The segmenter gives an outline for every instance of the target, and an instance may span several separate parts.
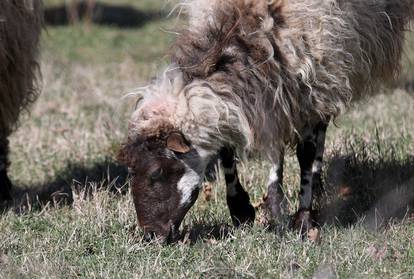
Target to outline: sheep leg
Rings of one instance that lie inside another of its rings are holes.
[[[0,142],[0,202],[8,201],[11,200],[11,187],[12,185],[9,179],[7,174],[8,160],[8,140],[1,137]]]
[[[79,21],[78,6],[78,0],[66,0],[66,6],[68,17],[68,21],[70,24],[74,24],[78,22]]]
[[[310,130],[310,132],[297,146],[297,157],[300,165],[301,175],[299,201],[299,209],[294,219],[293,227],[304,234],[313,227],[312,208],[312,204],[314,196],[317,192],[316,190],[321,191],[321,178],[322,164],[327,123],[325,122],[320,122]]]
[[[243,188],[239,180],[237,171],[237,167],[235,158],[233,150],[229,148],[223,148],[220,152],[221,163],[223,167],[224,171],[226,184],[227,194],[227,202],[230,212],[231,217],[234,225],[237,226],[248,223],[253,223],[255,218],[255,212],[254,208],[251,204],[248,194]]]
[[[323,157],[325,149],[325,143],[326,133],[329,122],[329,120],[326,122],[320,122],[315,128],[317,132],[316,139],[316,154],[315,159],[312,166],[312,175],[313,173],[312,182],[313,198],[317,200],[320,198],[323,192],[322,172],[323,162]]]
[[[283,168],[284,158],[283,153],[279,156],[278,162],[273,164],[270,170],[268,181],[268,190],[267,194],[264,199],[266,212],[268,221],[275,222],[281,216],[283,211],[285,198],[282,187],[283,183]]]

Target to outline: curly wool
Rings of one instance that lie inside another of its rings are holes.
[[[190,26],[177,37],[172,62],[178,66],[155,81],[146,91],[131,121],[130,135],[145,133],[145,127],[151,127],[154,131],[169,123],[196,144],[212,150],[225,144],[235,146],[240,153],[247,149],[257,149],[270,156],[277,154],[287,144],[295,145],[295,140],[307,124],[337,116],[349,107],[351,102],[378,92],[378,86],[394,80],[399,71],[405,30],[413,14],[413,0],[293,0],[287,1],[241,0],[217,1],[189,0],[183,2],[183,7],[188,9]],[[164,103],[168,110],[160,111],[153,108],[155,98]],[[143,121],[143,111],[153,111],[147,122]],[[168,100],[172,100],[174,106],[168,105]]]
[[[39,88],[36,77],[38,74],[38,65],[37,60],[39,36],[41,29],[41,0],[1,0],[0,3],[0,131],[3,138],[7,137],[17,125],[21,111],[27,108],[29,104],[35,100],[39,92]]]

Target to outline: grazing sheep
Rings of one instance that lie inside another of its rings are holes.
[[[86,0],[82,1],[76,0],[67,0],[65,5],[50,6],[44,9],[44,24],[49,25],[56,26],[60,25],[73,24],[79,21],[84,20],[91,23],[102,25],[107,25],[125,28],[139,27],[151,20],[156,20],[162,16],[159,12],[142,11],[129,5],[109,4],[97,2],[94,0]]]
[[[10,190],[12,186],[7,174],[8,160],[8,137],[16,127],[21,112],[27,108],[29,104],[35,100],[39,92],[36,77],[38,70],[38,65],[36,60],[39,37],[41,30],[41,18],[40,14],[41,0],[1,0],[0,3],[0,202],[11,199]]]
[[[183,217],[196,200],[209,160],[219,153],[224,170],[227,187],[227,202],[235,225],[254,221],[255,212],[237,177],[235,154],[241,156],[247,152],[259,151],[272,162],[265,205],[270,222],[276,220],[280,214],[282,200],[283,155],[286,148],[296,146],[301,172],[301,185],[299,209],[294,222],[294,227],[304,233],[312,227],[312,190],[319,187],[326,129],[330,120],[348,108],[351,102],[379,92],[379,84],[392,82],[398,74],[405,30],[413,14],[413,0],[292,0],[286,1],[248,0],[211,1],[194,0],[181,3],[189,12],[189,26],[177,37],[171,64],[164,74],[138,93],[137,107],[130,120],[128,140],[120,152],[120,160],[130,167],[132,191],[139,222],[148,236],[155,235],[165,240],[175,240]]]

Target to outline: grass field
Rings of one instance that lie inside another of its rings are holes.
[[[223,178],[213,184],[211,198],[208,202],[202,195],[184,221],[184,241],[175,245],[166,246],[141,242],[142,233],[136,226],[136,217],[128,190],[127,171],[113,159],[120,144],[125,138],[128,118],[135,100],[121,98],[128,92],[141,85],[165,65],[167,48],[174,36],[168,31],[180,23],[174,18],[149,21],[138,28],[122,29],[81,23],[73,26],[47,27],[42,38],[42,52],[43,92],[29,114],[22,117],[21,126],[11,139],[11,178],[15,184],[13,205],[0,216],[0,278],[280,278],[414,278],[414,215],[409,209],[414,207],[414,100],[412,94],[399,89],[355,106],[332,125],[328,132],[325,174],[326,192],[320,201],[322,226],[320,242],[302,241],[297,234],[287,229],[288,216],[282,219],[275,233],[260,225],[260,211],[257,224],[250,228],[233,229],[225,203]],[[259,202],[265,190],[268,164],[258,160],[242,164],[240,175],[254,202]],[[286,162],[285,185],[289,200],[289,214],[294,214],[299,179],[297,162],[291,154]],[[131,4],[144,11],[163,9],[168,12],[172,5],[160,0],[116,0],[112,4]],[[414,48],[407,47],[402,81],[414,79]],[[63,2],[58,0],[47,0],[47,5]]]

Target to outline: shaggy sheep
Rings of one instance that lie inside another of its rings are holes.
[[[164,74],[138,93],[137,107],[130,120],[128,140],[120,153],[120,160],[129,166],[132,178],[132,191],[139,222],[148,235],[155,235],[168,240],[176,238],[179,226],[185,214],[196,200],[207,164],[216,154],[220,154],[227,186],[227,201],[233,221],[237,225],[254,220],[255,212],[237,177],[235,154],[241,155],[257,149],[272,162],[265,205],[270,221],[274,221],[281,214],[282,196],[283,155],[286,148],[296,146],[301,172],[300,203],[294,226],[303,233],[312,227],[312,190],[319,187],[326,128],[330,120],[348,108],[351,101],[379,92],[379,83],[392,82],[398,73],[405,31],[413,13],[413,0],[292,0],[286,1],[250,0],[209,1],[193,0],[181,4],[189,13],[189,26],[177,37],[171,64]]]
[[[28,1],[18,0],[1,0],[0,3],[0,201],[11,199],[10,191],[11,183],[7,175],[8,159],[8,137],[16,127],[20,113],[25,109],[35,100],[39,92],[36,77],[38,70],[38,65],[36,60],[39,37],[41,30],[41,18],[40,14],[41,0],[32,0]]]

